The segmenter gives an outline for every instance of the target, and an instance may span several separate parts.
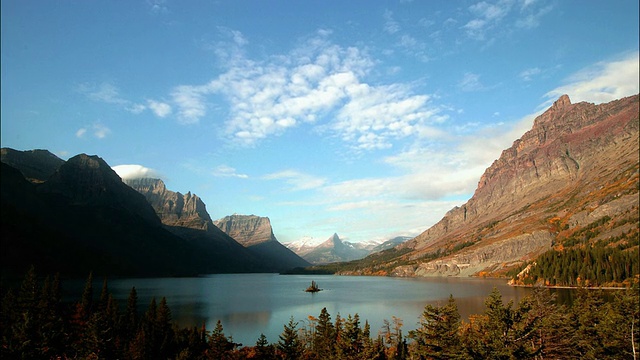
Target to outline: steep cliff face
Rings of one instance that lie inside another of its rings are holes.
[[[273,233],[269,217],[262,217],[254,215],[238,215],[234,214],[215,221],[213,224],[233,238],[245,247],[256,245],[264,242],[277,241]]]
[[[147,200],[152,206],[165,225],[183,227],[201,230],[206,230],[210,229],[213,223],[207,211],[204,203],[197,195],[189,193],[183,194],[166,189],[164,182],[160,179],[143,178],[139,179],[128,179],[124,182],[146,197]]]
[[[397,267],[391,272],[398,276],[465,275],[495,272],[534,257],[550,248],[558,231],[556,224],[562,223],[566,227],[584,226],[596,220],[595,216],[618,216],[637,213],[638,203],[638,137],[639,119],[638,95],[599,105],[584,103],[572,104],[565,94],[535,120],[533,128],[512,144],[484,173],[472,198],[465,204],[449,211],[442,220],[417,237],[397,248],[412,250],[400,260],[410,264]]]
[[[284,271],[299,267],[305,267],[310,265],[310,263],[280,243],[274,235],[270,221],[268,217],[262,217],[254,215],[240,215],[234,214],[215,221],[214,224],[221,230],[233,238],[241,244],[270,263],[278,271]]]

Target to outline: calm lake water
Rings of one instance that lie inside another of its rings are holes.
[[[505,302],[512,300],[516,303],[532,290],[525,288],[509,287],[504,279],[451,278],[401,278],[379,277],[257,274],[217,274],[191,278],[142,278],[109,280],[108,285],[123,311],[131,288],[135,286],[138,294],[140,310],[145,310],[152,298],[159,301],[164,295],[172,312],[173,320],[182,326],[201,326],[204,322],[209,330],[213,329],[218,319],[222,321],[225,335],[233,337],[234,341],[253,347],[261,333],[265,334],[269,342],[275,343],[291,317],[300,322],[298,328],[304,326],[308,315],[318,316],[322,308],[326,307],[334,322],[337,314],[344,317],[358,313],[363,326],[366,319],[371,327],[371,333],[374,337],[381,328],[385,319],[391,321],[393,316],[403,320],[403,333],[416,328],[425,304],[444,304],[451,293],[455,297],[463,320],[469,315],[483,312],[485,299],[495,286],[500,291]],[[314,279],[323,291],[316,293],[308,293],[304,291]],[[98,297],[102,282],[95,278],[93,296]]]

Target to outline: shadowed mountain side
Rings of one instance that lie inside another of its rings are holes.
[[[94,274],[115,275],[135,275],[139,276],[193,274],[197,269],[179,266],[196,254],[184,246],[184,241],[163,228],[157,218],[153,221],[148,210],[138,214],[135,209],[144,208],[144,204],[137,200],[122,202],[116,199],[111,203],[96,190],[80,189],[86,181],[77,181],[63,185],[65,176],[61,175],[49,186],[36,186],[28,182],[19,171],[3,163],[1,187],[2,201],[2,262],[3,276],[23,273],[32,263],[41,271],[51,273],[59,272],[69,276],[85,276],[92,270]],[[69,172],[84,173],[80,169],[89,162],[104,169],[104,164],[98,158],[79,155],[60,167],[70,166]],[[112,192],[110,180],[105,180],[99,187],[106,194]],[[67,197],[66,188],[77,188],[75,196]],[[93,198],[81,199],[82,192],[94,194]],[[97,171],[92,174],[94,179],[103,175],[112,176]],[[120,196],[113,194],[114,200]]]
[[[257,255],[262,259],[269,262],[278,272],[284,271],[299,267],[305,267],[311,265],[310,263],[290,250],[278,241],[273,233],[272,227],[268,217],[262,217],[254,215],[240,215],[234,214],[215,221],[215,226],[223,231]]]
[[[38,150],[20,151],[9,148],[2,148],[0,151],[0,161],[1,161],[19,170],[28,181],[39,183],[48,180],[65,161],[46,150]]]
[[[31,183],[21,174],[22,168],[37,167],[38,162],[20,161],[20,171],[2,162],[2,275],[23,274],[32,263],[40,271],[71,276],[85,276],[91,270],[97,275],[150,276],[190,275],[219,272],[251,272],[268,270],[254,255],[213,226],[210,231],[195,232],[173,227],[165,227],[144,196],[122,182],[118,175],[99,157],[80,154],[65,162],[43,183]],[[220,241],[211,241],[211,234],[218,234]],[[39,155],[50,156],[49,152],[38,152]]]

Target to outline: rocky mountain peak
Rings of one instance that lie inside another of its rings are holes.
[[[247,247],[266,242],[273,241],[277,241],[274,235],[269,217],[262,217],[254,215],[242,215],[234,214],[215,221],[214,224],[216,226],[233,238],[241,244]]]
[[[212,220],[206,209],[204,202],[196,195],[189,192],[185,195],[167,189],[162,179],[144,178],[137,179],[126,179],[125,183],[140,193],[145,196],[165,225],[183,227],[201,230],[208,230],[212,225]]]
[[[550,109],[554,111],[565,108],[567,106],[572,104],[568,95],[564,94],[557,100],[553,104]]]

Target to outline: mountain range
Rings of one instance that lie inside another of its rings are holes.
[[[214,225],[201,199],[194,194],[181,194],[168,190],[160,179],[138,179],[125,182],[100,157],[81,154],[64,161],[45,150],[19,151],[3,147],[1,154],[2,166],[1,196],[2,204],[2,262],[3,276],[22,275],[29,265],[36,265],[40,271],[73,276],[84,276],[91,271],[96,274],[134,276],[185,275],[228,272],[277,272],[309,264],[273,239],[266,244],[245,247]]]
[[[358,242],[354,243],[342,240],[335,232],[332,236],[325,240],[318,241],[312,238],[303,238],[297,241],[286,243],[285,246],[309,262],[316,265],[349,261],[360,259],[370,254],[394,247],[412,238],[399,236],[383,242],[377,241]]]
[[[221,272],[280,272],[294,267],[343,262],[341,267],[331,266],[342,274],[404,276],[499,276],[526,266],[530,269],[542,255],[551,253],[561,256],[568,250],[590,251],[592,247],[631,254],[638,253],[639,201],[639,96],[635,95],[599,105],[583,102],[573,104],[565,94],[534,121],[533,127],[517,140],[484,172],[472,197],[464,204],[452,209],[437,223],[413,239],[397,238],[381,244],[354,244],[341,240],[336,233],[321,243],[305,240],[284,245],[276,240],[268,218],[251,215],[232,215],[213,222],[202,200],[193,193],[182,194],[168,190],[160,179],[122,180],[101,157],[81,154],[64,161],[45,150],[18,151],[3,147],[1,154],[1,245],[2,275],[22,275],[30,264],[38,265],[38,271],[84,277],[90,270],[96,274],[138,276],[190,275]],[[637,275],[637,271],[630,268],[626,272]],[[527,276],[524,269],[519,276]]]
[[[453,208],[437,223],[415,238],[392,249],[371,255],[358,264],[342,270],[343,274],[380,274],[396,276],[470,276],[501,275],[526,263],[551,250],[561,256],[569,249],[586,251],[595,246],[623,252],[638,252],[639,128],[639,99],[637,95],[598,105],[584,102],[572,104],[568,96],[564,95],[534,121],[533,127],[513,143],[484,173],[472,198],[461,206]]]

